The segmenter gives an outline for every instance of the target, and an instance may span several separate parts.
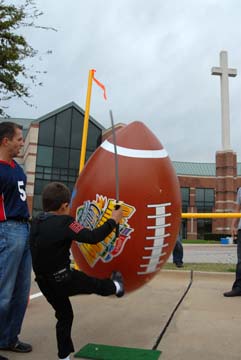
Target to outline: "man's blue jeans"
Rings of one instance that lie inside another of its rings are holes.
[[[179,236],[176,242],[173,252],[173,263],[178,264],[183,264],[183,247],[180,236]]]
[[[29,246],[29,224],[10,220],[5,222],[0,222],[0,347],[7,347],[15,343],[18,339],[20,332],[28,301],[30,289],[31,269],[31,256]]]
[[[238,287],[239,288],[241,289],[241,231],[239,228],[238,232],[237,243],[237,258],[236,273],[236,277],[232,287],[233,289]]]

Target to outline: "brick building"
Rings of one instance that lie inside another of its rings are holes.
[[[228,212],[233,212],[237,190],[241,185],[241,164],[237,163],[236,154],[232,151],[218,151],[216,154],[216,163],[203,163],[173,162],[179,180],[182,196],[182,212],[219,212],[223,213]],[[222,236],[230,235],[230,227],[231,219],[219,218],[221,219],[183,219],[183,235],[190,239],[200,238],[211,239],[218,239]]]

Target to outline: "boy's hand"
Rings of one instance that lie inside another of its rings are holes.
[[[118,224],[123,217],[123,213],[121,205],[117,205],[119,206],[119,208],[112,211],[112,213],[111,218],[115,220],[116,224]]]

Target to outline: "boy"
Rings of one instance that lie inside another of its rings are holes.
[[[43,212],[33,220],[30,233],[30,246],[32,257],[33,267],[39,287],[42,292],[55,311],[55,315],[57,319],[56,331],[59,359],[69,360],[69,354],[74,351],[71,335],[71,330],[73,319],[73,312],[69,297],[78,294],[90,294],[94,293],[99,295],[106,296],[114,294],[118,297],[124,296],[124,288],[122,276],[119,272],[113,272],[111,279],[99,279],[91,277],[82,272],[70,268],[70,248],[73,240],[80,242],[94,244],[104,240],[113,230],[122,218],[122,209],[113,210],[111,218],[98,228],[91,231],[77,223],[74,218],[69,215],[70,191],[63,183],[54,182],[47,185],[44,189],[42,195]]]

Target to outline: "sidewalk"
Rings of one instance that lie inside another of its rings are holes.
[[[216,244],[212,245],[212,244],[208,245],[200,244],[183,244],[184,252],[184,260],[183,258],[184,263],[221,263],[236,264],[237,260],[237,245],[224,245]],[[168,261],[168,262],[172,262],[172,255]]]
[[[75,314],[73,329],[73,335],[76,351],[88,343],[94,343],[108,345],[152,349],[166,324],[172,312],[184,293],[190,281],[190,271],[163,271],[158,273],[153,280],[140,289],[121,298],[102,298],[94,295],[88,296],[80,296],[72,298],[72,302]],[[240,360],[241,344],[240,340],[241,306],[241,297],[231,298],[226,298],[221,294],[230,288],[235,274],[223,273],[203,273],[195,272],[192,285],[189,291],[174,316],[157,349],[163,351],[159,360],[236,360]],[[53,311],[42,296],[30,301],[23,328],[21,339],[31,343],[34,349],[32,353],[23,355],[25,360],[56,360],[55,320]],[[18,360],[22,358],[22,354],[6,353],[10,360]],[[31,292],[36,293],[37,289],[34,284]]]

